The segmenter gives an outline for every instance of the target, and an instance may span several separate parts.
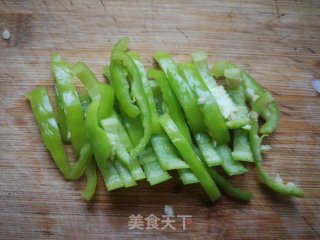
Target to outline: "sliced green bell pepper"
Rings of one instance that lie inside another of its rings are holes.
[[[237,111],[237,107],[236,106],[233,102],[232,100],[226,92],[223,86],[218,86],[218,85],[215,79],[211,76],[207,61],[207,54],[204,52],[196,52],[192,54],[192,60],[204,83],[207,87],[216,101],[219,108],[221,112],[225,119],[230,120],[232,120],[233,116],[235,115]]]
[[[70,139],[75,156],[79,156],[80,151],[85,143],[86,139],[86,134],[85,132],[83,114],[81,104],[76,91],[75,81],[74,80],[70,70],[70,64],[66,62],[62,61],[56,61],[57,55],[58,54],[54,54],[52,58],[51,67],[52,72],[56,82],[56,86],[58,94],[60,98],[65,116],[66,123],[68,130],[70,134]]]
[[[196,96],[192,90],[189,86],[186,80],[184,79],[175,63],[169,54],[165,52],[157,52],[154,56],[155,59],[159,64],[166,76],[170,85],[178,100],[183,110],[186,117],[188,123],[192,132],[197,133],[206,131],[203,121],[203,117],[201,112],[199,108]]]
[[[162,71],[154,69],[149,69],[147,72],[148,77],[155,80],[158,83],[162,93],[162,97],[173,120],[189,143],[190,144],[192,144],[191,136],[190,131],[184,117],[183,111],[181,109],[178,101],[177,98],[171,88],[165,74]]]
[[[149,81],[147,77],[147,74],[141,61],[139,54],[136,52],[128,52],[128,56],[132,59],[139,71],[141,78],[144,90],[146,94],[150,108],[151,117],[152,129],[152,133],[155,134],[162,134],[162,129],[158,120],[158,116],[155,102],[154,97]]]
[[[210,199],[213,201],[217,200],[220,196],[220,193],[216,185],[205,168],[198,156],[193,151],[192,147],[184,137],[184,136],[171,118],[168,114],[163,114],[159,119],[160,123],[179,152],[184,159],[186,161],[204,189],[207,193]]]
[[[206,85],[204,84],[195,67],[192,63],[186,62],[178,65],[178,66],[184,77],[197,96],[197,100],[200,108],[203,114],[205,124],[211,137],[216,141],[218,145],[227,143],[230,139],[229,132],[223,117],[215,100]]]
[[[130,152],[130,157],[135,158],[141,153],[148,143],[151,137],[152,132],[150,107],[148,101],[144,88],[142,81],[141,76],[138,69],[133,61],[125,52],[116,51],[112,53],[112,58],[116,61],[121,62],[127,70],[130,78],[132,79],[131,87],[131,91],[133,95],[136,100],[140,110],[140,117],[142,122],[143,130],[143,135],[139,142]],[[124,112],[126,110],[123,108]]]
[[[66,179],[71,168],[66,154],[64,148],[58,126],[50,101],[47,91],[45,87],[37,87],[31,91],[26,94],[27,99],[30,101],[33,112],[39,127],[42,138],[45,145],[59,169]]]
[[[304,193],[302,189],[298,187],[293,183],[292,182],[288,182],[287,184],[282,183],[282,180],[278,180],[278,181],[271,178],[270,177],[265,171],[262,166],[262,159],[260,151],[261,138],[258,135],[258,124],[255,120],[251,124],[251,128],[249,133],[250,139],[250,144],[251,150],[253,154],[254,162],[257,170],[264,184],[274,191],[282,195],[292,196],[299,197],[304,197]]]

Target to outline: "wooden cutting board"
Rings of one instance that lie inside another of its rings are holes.
[[[320,237],[320,177],[320,96],[311,88],[310,79],[320,78],[320,1],[271,0],[265,1],[252,0],[248,1],[103,1],[97,1],[1,0],[0,5],[0,27],[8,29],[13,37],[8,41],[0,39],[0,170],[0,239],[60,239],[218,239],[238,238],[251,239],[265,238],[276,239],[308,239]],[[113,44],[123,35],[131,38],[131,49],[139,51],[146,66],[152,65],[152,54],[158,50],[170,51],[177,61],[187,60],[192,52],[204,49],[209,55],[210,64],[219,59],[230,60],[244,67],[263,85],[272,92],[280,107],[282,115],[278,130],[267,141],[273,148],[264,158],[264,166],[273,177],[278,172],[287,181],[294,181],[305,190],[305,199],[281,197],[271,192],[262,185],[253,167],[248,164],[249,174],[232,178],[235,184],[253,192],[255,196],[251,203],[243,203],[224,197],[214,204],[210,204],[198,185],[185,187],[176,178],[152,188],[145,182],[140,182],[138,187],[108,193],[100,178],[95,197],[91,203],[84,202],[80,197],[85,181],[71,182],[65,181],[53,163],[43,145],[29,105],[24,96],[26,92],[39,85],[45,85],[53,94],[53,81],[49,67],[50,55],[57,50],[67,60],[73,62],[81,60],[87,63],[103,82],[102,68],[109,57]],[[192,215],[192,224],[189,219],[183,231],[181,218],[174,218],[175,230],[168,228],[161,230],[128,230],[129,216],[139,214],[145,218],[153,214],[162,220],[164,204],[172,205],[176,215]]]

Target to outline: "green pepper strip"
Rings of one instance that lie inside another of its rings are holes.
[[[156,154],[155,154],[153,149],[149,144],[139,156],[139,159],[143,167],[148,181],[151,186],[155,185],[168,180],[172,178],[167,171],[163,170],[160,165],[157,158]]]
[[[270,178],[263,168],[262,165],[262,159],[260,151],[260,145],[261,141],[258,135],[258,123],[254,120],[251,125],[251,128],[249,133],[250,139],[250,145],[254,160],[256,168],[264,184],[266,184],[269,188],[278,193],[282,195],[292,196],[299,197],[304,197],[304,193],[303,190],[296,186],[292,183],[287,183],[286,185],[282,183]]]
[[[148,77],[152,79],[156,79],[160,84],[156,82],[150,81],[152,83],[152,88],[155,98],[156,105],[158,114],[160,115],[169,110],[175,118],[172,117],[178,127],[190,144],[192,144],[192,142],[189,129],[184,119],[183,113],[180,107],[177,99],[167,82],[165,74],[160,70],[152,69],[148,69]],[[181,158],[178,154],[174,146],[168,137],[162,129],[163,135],[153,136],[151,139],[151,143],[156,154],[159,160],[160,164],[162,168],[167,170],[172,169],[177,169],[180,178],[184,185],[188,184],[199,183],[199,181],[190,168],[185,162],[181,163]],[[180,168],[183,166],[188,168]],[[181,128],[180,126],[176,123],[180,123]],[[162,88],[163,94],[161,91]],[[162,100],[166,100],[165,102]],[[156,141],[160,139],[160,141]]]
[[[82,148],[80,152],[79,160],[74,164],[68,174],[67,178],[70,180],[76,180],[80,178],[86,170],[86,168],[91,164],[89,163],[93,161],[92,159],[91,161],[93,154],[90,144],[86,143]]]
[[[246,88],[247,94],[246,96],[251,105],[262,93],[266,91],[263,87],[256,82],[247,72],[241,69],[235,65],[229,62],[225,61],[220,61],[215,63],[212,69],[212,73],[215,77],[219,77],[224,76],[225,69],[231,68],[235,69],[236,68],[240,69],[241,74],[241,78]],[[260,129],[260,133],[268,135],[272,133],[277,127],[280,119],[280,114],[278,106],[273,100],[269,105],[261,114],[261,115],[266,121]]]
[[[117,121],[118,136],[119,140],[126,150],[129,151],[133,148],[133,146],[129,137],[117,113],[114,112],[114,116]],[[146,177],[141,167],[137,158],[133,159],[131,159],[131,163],[132,169],[130,170],[133,177],[135,181],[141,180],[146,178]]]
[[[223,161],[222,166],[223,170],[230,176],[242,174],[246,172],[247,172],[247,170],[241,163],[236,161],[233,159],[230,147],[226,145],[222,145],[217,147],[217,151],[219,155]]]
[[[158,116],[156,107],[153,93],[145,70],[140,58],[139,54],[136,52],[127,52],[128,56],[132,59],[139,71],[144,89],[147,97],[150,108],[151,115],[152,131],[153,134],[161,134],[163,133],[162,129],[158,120]]]
[[[88,67],[85,63],[79,62],[72,67],[72,73],[80,79],[92,100],[100,100],[100,104],[98,116],[99,119],[103,119],[107,117],[111,114],[114,105],[109,103],[112,102],[113,104],[114,95],[114,90],[110,86],[106,84],[100,83],[93,73]]]
[[[104,179],[107,179],[110,163],[108,160],[111,154],[111,148],[110,143],[104,130],[99,127],[98,114],[100,104],[98,100],[93,100],[90,104],[87,110],[86,118],[85,123],[87,131],[87,135],[91,145],[97,164]]]
[[[183,184],[186,185],[197,183],[199,183],[199,180],[198,179],[194,174],[191,169],[187,168],[189,169],[178,169],[178,171],[179,177]]]
[[[237,118],[228,122],[227,125],[232,128],[235,128],[233,132],[233,149],[232,156],[234,160],[239,161],[244,161],[253,162],[253,159],[249,143],[249,136],[248,132],[240,128],[246,125],[250,127],[249,111],[246,102],[245,96],[244,85],[241,79],[241,73],[240,69],[236,68],[228,68],[224,70],[225,80],[228,86],[228,92],[230,96],[233,100],[237,106],[238,110],[237,114]],[[243,123],[241,119],[245,121]],[[241,124],[239,125],[239,121]]]
[[[161,166],[164,170],[171,170],[178,169],[189,168],[189,165],[178,157],[175,149],[167,135],[156,135],[151,138],[151,144],[153,148]]]
[[[190,144],[192,144],[192,142],[189,128],[184,118],[184,115],[181,109],[178,101],[176,97],[169,84],[165,74],[162,71],[154,69],[149,69],[147,72],[148,77],[152,79],[155,79],[156,81],[159,85],[162,93],[162,97],[166,105],[173,120],[189,143]]]
[[[63,144],[61,140],[61,136],[59,130],[53,111],[49,98],[47,91],[44,87],[39,87],[26,94],[26,96],[30,102],[36,119],[38,124],[43,141],[45,145],[62,174],[63,174],[66,179],[70,170],[70,166],[67,157],[65,153]]]
[[[126,150],[124,146],[119,140],[118,133],[118,129],[117,125],[118,123],[113,114],[108,118],[102,120],[101,123],[102,127],[105,131],[112,147],[112,155],[116,155],[118,160],[123,164],[129,169],[131,169],[131,161],[129,154]]]
[[[64,143],[68,143],[70,139],[68,137],[68,130],[67,126],[64,112],[63,107],[63,105],[59,94],[56,88],[55,89],[55,95],[57,111],[57,120],[61,135],[62,139]]]
[[[189,86],[186,80],[184,79],[175,63],[171,57],[169,53],[161,52],[157,52],[154,56],[155,59],[159,64],[166,76],[170,85],[176,96],[185,114],[187,120],[192,132],[197,133],[206,131],[205,127],[203,123],[203,117],[201,112],[198,106],[197,99],[194,93]]]
[[[128,170],[126,166],[121,163],[122,162],[117,160],[119,159],[115,159],[114,164],[115,167],[123,183],[126,188],[136,186],[137,184],[130,172]]]
[[[249,140],[249,134],[247,130],[241,129],[235,129],[234,132],[233,150],[232,155],[233,159],[237,161],[242,161],[253,162],[253,158],[250,147]]]
[[[88,67],[85,63],[81,62],[77,62],[72,68],[71,70],[74,75],[78,78],[80,79],[80,80],[83,84],[89,95],[92,100],[96,100],[99,96],[99,82],[95,75],[94,74]]]
[[[115,59],[114,55],[118,55],[117,52],[124,52],[128,48],[129,40],[128,38],[123,38],[118,41],[115,45],[112,51],[110,67],[109,71],[110,77],[111,82],[115,92],[115,95],[118,101],[127,115],[133,118],[137,117],[140,113],[139,108],[133,104],[134,100],[131,98],[130,91],[130,87],[127,78],[125,70],[121,63],[121,60]]]
[[[51,69],[53,74],[56,81],[57,91],[61,100],[63,108],[65,115],[66,124],[70,133],[70,138],[73,150],[75,155],[78,156],[82,147],[85,144],[86,138],[83,115],[81,104],[77,94],[76,89],[75,82],[70,71],[70,66],[67,62],[61,61],[56,61],[57,54],[55,54],[51,63]]]
[[[111,163],[110,162],[108,171],[104,177],[104,179],[105,185],[108,191],[110,191],[121,188],[125,186],[122,180],[113,163]]]
[[[131,86],[131,90],[134,97],[137,101],[141,114],[141,119],[143,127],[144,133],[138,144],[130,152],[131,158],[135,158],[141,153],[148,143],[151,137],[152,132],[150,107],[148,101],[143,85],[142,81],[141,76],[138,69],[132,59],[124,52],[117,51],[112,54],[114,60],[121,62],[127,69],[128,73],[132,80]],[[123,108],[124,112],[126,110]]]
[[[101,121],[101,124],[107,134],[117,160],[121,162],[121,165],[125,166],[132,174],[134,180],[138,180],[146,178],[141,168],[136,159],[131,159],[127,150],[132,150],[132,142],[128,143],[129,139],[118,118],[117,114],[114,111],[111,116]],[[115,166],[118,170],[120,166],[121,172],[127,175],[125,171],[121,171],[122,168],[119,164]],[[125,178],[128,180],[128,177]]]
[[[207,171],[199,158],[195,153],[192,148],[172,119],[170,117],[168,114],[163,114],[159,119],[162,126],[177,149],[181,155],[189,165],[191,169],[196,176],[207,193],[210,199],[213,201],[217,200],[221,196],[219,190]]]
[[[239,69],[237,68],[228,68],[230,69],[225,69],[224,73],[226,84],[227,82],[228,89],[227,89],[230,96],[234,103],[236,104],[237,108],[236,117],[233,119],[227,122],[227,124],[228,128],[232,129],[236,129],[244,126],[250,123],[249,112],[249,110],[246,103],[244,85],[242,81],[241,80],[241,73]]]
[[[277,103],[273,100],[264,111],[263,111],[261,115],[266,121],[262,126],[260,129],[260,133],[268,135],[272,133],[277,127],[280,119],[280,112]],[[247,89],[249,88],[253,90],[256,95],[257,93],[260,97],[261,96],[263,92],[267,91],[263,89],[263,87],[258,84],[248,73],[243,70],[242,69],[241,74],[242,78],[245,84]]]
[[[264,119],[266,119],[266,122],[261,126],[260,130],[259,130],[261,134],[269,135],[275,130],[278,125],[280,118],[280,113],[278,105],[275,101],[274,101],[270,103],[268,108],[267,110],[262,112],[262,114],[261,114]]]
[[[147,144],[147,147],[140,153],[138,158],[143,168],[147,178],[148,182],[153,185],[169,180],[171,177],[168,172],[162,169],[154,152],[151,146]],[[131,141],[134,146],[138,144],[140,140],[143,135],[143,129],[138,117],[134,119],[127,116],[120,107],[122,120],[129,137]]]
[[[96,165],[95,161],[91,161],[91,162],[87,168],[85,174],[86,172],[87,181],[86,186],[82,194],[82,198],[86,200],[86,201],[90,201],[95,192],[97,183]]]
[[[208,129],[210,135],[217,143],[219,145],[229,142],[230,138],[229,132],[223,117],[215,100],[207,87],[203,82],[194,65],[189,62],[185,62],[187,63],[182,63],[178,65],[178,66],[188,83],[195,92],[198,98],[198,103],[204,117],[204,122]]]
[[[81,177],[87,166],[91,160],[92,156],[92,152],[90,146],[87,144],[84,145],[80,152],[80,156],[79,160],[71,167],[66,154],[64,148],[58,126],[53,111],[49,98],[47,91],[44,87],[38,87],[31,91],[26,94],[26,96],[30,102],[41,133],[42,138],[45,145],[59,169],[60,171],[67,180],[75,180]]]
[[[206,134],[204,133],[200,133],[193,136],[196,141],[200,151],[208,166],[210,167],[220,165],[222,164],[222,160],[218,154],[215,148],[211,138]]]
[[[201,160],[204,166],[205,166],[211,177],[215,182],[219,188],[223,190],[226,194],[238,200],[245,201],[250,201],[253,197],[253,195],[249,192],[244,190],[238,189],[240,188],[235,187],[222,176],[212,168],[210,168],[206,162],[202,153],[197,147],[193,145],[193,149],[194,151],[198,156]]]
[[[192,60],[204,83],[207,87],[216,101],[219,108],[221,112],[225,119],[232,120],[237,111],[237,107],[236,106],[232,100],[228,95],[225,90],[223,86],[218,86],[218,85],[215,79],[211,76],[207,61],[207,54],[204,52],[196,52],[192,54]]]
[[[162,169],[169,170],[177,169],[180,178],[184,185],[189,184],[198,183],[199,181],[190,169],[190,166],[184,161],[178,155],[177,151],[172,143],[168,137],[162,129],[162,135],[156,135],[151,138],[151,143],[156,155],[162,168]],[[161,92],[161,89],[157,82],[149,81],[154,84],[152,84],[152,88],[155,98],[156,105],[158,114],[160,115],[164,113],[168,108],[165,101],[163,103],[164,98],[168,99],[171,105],[169,109],[173,112],[176,117],[177,121],[175,122],[180,122],[182,127],[180,131],[185,127],[185,136],[190,138],[189,142],[192,144],[189,130],[187,125],[184,119],[183,113],[175,96],[170,87],[166,82],[166,77],[163,72],[155,69],[150,69],[148,72],[149,78],[157,79],[167,87],[161,88],[167,91],[166,94]]]
[[[252,193],[248,191],[242,190],[234,186],[222,176],[212,168],[208,169],[209,173],[218,186],[220,188],[229,196],[241,201],[249,201],[253,198],[253,194]]]
[[[189,168],[189,165],[183,160],[179,157],[177,152],[174,146],[168,137],[165,133],[160,125],[161,129],[160,134],[153,135],[151,139],[151,144],[156,155],[163,170],[168,170],[181,169],[185,168]],[[150,83],[153,83],[151,88],[154,96],[155,105],[157,117],[158,122],[158,114],[161,115],[165,110],[166,106],[163,100],[161,91],[159,85],[154,81],[150,81]]]
[[[264,91],[254,102],[252,105],[252,107],[251,111],[250,116],[253,120],[257,120],[259,115],[264,111],[273,100],[273,98],[270,92],[266,91]]]

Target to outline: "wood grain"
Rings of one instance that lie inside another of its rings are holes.
[[[173,1],[169,0],[153,1],[106,1],[102,0],[76,1],[51,1],[45,0],[17,1],[1,0],[0,5],[0,27],[8,29],[13,37],[8,41],[0,40],[0,190],[0,239],[142,239],[259,239],[320,239],[320,177],[320,113],[319,95],[311,88],[310,79],[320,78],[320,1],[280,0]],[[259,183],[258,177],[252,166],[248,166],[249,174],[232,179],[235,183],[254,192],[256,198],[250,203],[246,204],[224,197],[215,204],[209,204],[199,186],[183,187],[176,178],[166,183],[150,188],[147,183],[141,182],[138,187],[108,193],[100,179],[95,197],[91,203],[85,203],[80,197],[84,184],[84,179],[78,182],[66,182],[59,173],[42,144],[36,124],[24,94],[35,86],[45,85],[53,92],[53,81],[49,67],[49,56],[55,51],[61,52],[66,59],[72,62],[81,60],[86,62],[102,81],[101,70],[109,56],[112,45],[123,35],[131,38],[131,48],[141,52],[144,63],[150,67],[152,63],[152,54],[158,50],[169,50],[177,60],[186,60],[193,51],[202,50],[208,51],[210,63],[218,59],[230,60],[243,66],[262,84],[272,92],[279,103],[282,115],[278,131],[267,140],[274,149],[264,157],[266,167],[271,174],[280,173],[286,181],[293,181],[305,189],[305,199],[294,199],[276,196]],[[193,214],[193,223],[184,231],[178,225],[176,230],[151,231],[128,230],[128,215],[141,213],[145,217],[152,213],[161,218],[165,204],[172,204],[176,214]]]

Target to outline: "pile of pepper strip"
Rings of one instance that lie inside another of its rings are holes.
[[[207,55],[203,52],[193,53],[190,61],[176,64],[168,52],[157,52],[154,57],[159,69],[145,69],[137,52],[128,51],[129,38],[123,38],[116,43],[111,53],[110,64],[104,68],[104,74],[110,84],[99,82],[93,73],[85,63],[79,62],[73,65],[63,60],[59,54],[52,54],[51,69],[55,82],[56,113],[54,112],[46,87],[39,87],[26,94],[38,124],[43,141],[54,161],[66,180],[77,180],[85,174],[88,180],[82,197],[89,202],[95,191],[97,180],[97,167],[104,180],[106,188],[110,191],[119,188],[136,186],[138,180],[146,179],[152,186],[171,179],[170,170],[177,170],[181,180],[185,184],[199,183],[213,202],[221,196],[220,190],[238,200],[249,201],[253,196],[250,192],[242,190],[232,185],[220,172],[224,171],[229,176],[244,174],[247,170],[243,163],[248,162],[254,163],[263,183],[278,194],[303,198],[304,192],[292,182],[284,184],[279,174],[273,179],[263,170],[261,153],[270,149],[270,146],[261,144],[263,137],[270,135],[277,127],[279,120],[279,109],[271,94],[255,81],[246,71],[231,63],[223,61],[216,62],[210,72],[207,62]],[[63,145],[71,144],[74,155],[78,160],[72,165],[69,161]],[[81,91],[77,90],[75,79],[79,79],[85,88]],[[217,84],[217,78],[225,80],[225,86]],[[258,121],[263,119],[261,128]]]

